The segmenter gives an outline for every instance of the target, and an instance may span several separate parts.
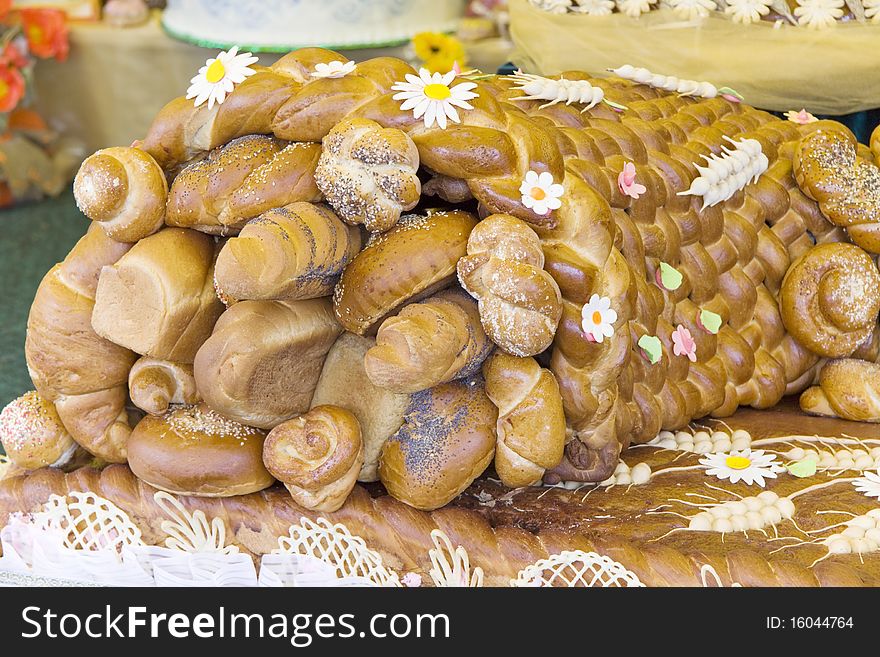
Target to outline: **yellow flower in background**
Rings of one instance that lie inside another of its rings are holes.
[[[466,62],[466,57],[463,45],[457,38],[443,33],[427,32],[421,32],[414,37],[412,43],[416,56],[424,62],[423,66],[431,72],[444,74],[452,70],[456,61],[462,68]]]

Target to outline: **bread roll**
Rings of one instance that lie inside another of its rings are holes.
[[[562,314],[562,297],[558,286],[549,273],[543,270],[544,256],[539,238],[526,223],[509,215],[495,214],[480,222],[470,235],[467,247],[468,255],[460,260],[457,266],[459,280],[464,288],[479,301],[479,309],[484,329],[495,344],[508,353],[519,356],[533,356],[547,349],[552,342]]]
[[[316,144],[287,143],[264,135],[249,135],[232,141],[210,153],[207,158],[193,163],[180,172],[174,180],[168,197],[166,221],[168,225],[192,228],[212,234],[236,233],[249,220],[268,210],[298,201],[319,201],[322,197],[314,183],[314,172],[320,152],[320,146]]]
[[[497,436],[495,455],[495,469],[504,484],[513,488],[539,484],[546,470],[556,467],[562,460],[566,434],[566,425],[561,395],[555,378],[549,370],[541,368],[533,358],[519,358],[498,351],[483,365],[486,393],[498,409]]]
[[[211,337],[202,345],[195,358],[194,369],[197,390],[209,407],[227,417],[252,426],[269,429],[308,409],[326,354],[342,330],[334,318],[329,299],[315,299],[298,301],[241,301],[230,307],[220,318]]]
[[[423,298],[447,286],[454,280],[456,262],[466,254],[467,237],[476,224],[475,217],[466,211],[436,212],[426,217],[412,215],[402,218],[394,228],[380,235],[375,235],[346,268],[334,292],[334,311],[345,329],[356,334],[363,335],[375,330],[384,318],[394,313],[407,302]]]
[[[216,285],[224,294],[236,299],[307,299],[331,295],[343,269],[361,248],[361,238],[359,229],[346,226],[328,207],[304,203],[295,203],[269,211],[246,224],[239,236],[229,239],[218,253],[215,275]]]
[[[385,320],[380,327],[376,339],[376,345],[367,352],[364,363],[367,374],[374,385],[400,393],[412,393],[455,379],[474,375],[494,346],[483,331],[476,304],[467,294],[458,289],[450,289],[439,292],[421,302],[407,305],[396,315]]]
[[[163,415],[171,404],[180,405],[191,405],[201,401],[196,389],[192,366],[188,364],[178,363],[143,356],[134,365],[129,374],[129,392],[132,402],[139,408],[151,415]]]
[[[381,480],[390,495],[418,509],[433,510],[446,504],[468,487],[486,468],[494,456],[497,410],[485,393],[481,381],[472,379],[467,381],[447,383],[415,394],[405,415],[403,426],[385,443],[380,457],[379,472]]]
[[[213,289],[214,239],[197,231],[175,228],[168,228],[140,241],[117,264],[103,268],[98,285],[92,321],[92,325],[98,334],[139,354],[182,363],[192,363],[196,352],[209,335],[223,308]]]
[[[819,385],[808,389],[800,396],[800,405],[802,410],[807,413],[864,422],[880,422],[880,364],[852,359],[830,361],[823,367],[819,379]]]
[[[28,317],[25,352],[29,373],[37,390],[45,400],[54,403],[60,419],[75,441],[93,454],[111,462],[126,462],[125,444],[131,431],[126,410],[128,372],[136,357],[134,353],[101,337],[93,330],[91,321],[99,273],[103,267],[113,265],[132,246],[110,240],[97,222],[93,223],[64,260],[49,271],[40,284]]]
[[[362,118],[350,118],[340,122],[323,138],[323,149],[315,175],[317,185],[344,221],[353,224],[363,224],[367,230],[374,232],[386,231],[396,224],[402,212],[413,209],[420,199],[421,185],[417,174],[419,166],[418,150],[410,137],[402,131],[394,128],[384,128],[375,121]]]
[[[316,406],[305,414],[276,426],[267,436],[263,449],[263,460],[269,472],[284,484],[296,502],[309,510],[331,512],[341,508],[354,486],[364,460],[363,444],[358,420],[351,412],[335,406]]]
[[[378,464],[380,452],[386,440],[400,428],[410,401],[410,395],[397,393],[375,386],[368,377],[365,368],[365,355],[375,344],[374,340],[346,332],[340,335],[328,353],[312,401],[312,406],[331,405],[343,408],[353,413],[358,420],[364,446],[364,461],[357,479],[363,482],[379,481]]]
[[[0,413],[0,443],[9,459],[19,467],[29,470],[47,466],[54,467],[62,467],[70,462],[79,447],[62,424],[53,404],[42,398],[37,391],[29,391],[6,405]]]
[[[159,230],[163,226],[168,188],[164,172],[152,157],[143,150],[125,147],[114,147],[97,151],[83,162],[74,180],[74,196],[81,211],[93,221],[99,222],[108,237],[123,242],[135,242]]]
[[[274,480],[262,463],[262,450],[265,437],[264,432],[227,419],[201,405],[179,407],[162,416],[145,416],[133,430],[129,443],[129,466],[136,476],[156,488],[177,494],[210,497],[227,497],[255,492],[271,486]]]

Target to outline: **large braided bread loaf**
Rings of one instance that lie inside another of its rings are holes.
[[[478,79],[471,110],[459,112],[460,121],[441,129],[414,118],[393,99],[392,85],[415,73],[404,61],[380,58],[358,64],[352,73],[338,79],[312,79],[309,73],[317,63],[345,60],[329,50],[308,49],[292,53],[242,82],[221,105],[209,110],[178,98],[163,109],[144,141],[144,147],[169,173],[209,150],[245,134],[264,133],[295,142],[321,140],[344,117],[363,117],[406,132],[417,146],[421,165],[431,176],[423,191],[459,201],[472,195],[484,214],[504,212],[530,223],[542,240],[546,268],[563,293],[563,313],[553,344],[550,367],[558,379],[573,440],[567,444],[565,460],[547,479],[602,480],[611,472],[623,445],[652,439],[660,429],[677,429],[698,416],[731,414],[738,406],[772,407],[786,394],[799,392],[813,382],[820,358],[787,334],[776,298],[788,266],[817,243],[846,240],[845,231],[830,224],[792,176],[792,154],[805,129],[730,100],[685,98],[615,78],[597,81],[579,73],[566,73],[568,80],[585,80],[627,110],[618,113],[603,103],[589,109],[526,99],[502,76]],[[760,178],[722,203],[702,208],[699,197],[684,195],[699,173],[695,165],[705,156],[722,154],[728,139],[756,139],[770,165]],[[522,204],[520,186],[528,171],[546,172],[565,187],[560,209],[543,216]],[[594,294],[610,298],[616,317],[613,336],[600,342],[588,340],[581,326],[581,308]],[[622,193],[617,177],[627,162],[635,164],[639,181],[647,190],[637,199]],[[685,327],[696,343],[695,362],[674,352],[673,331]],[[652,364],[637,344],[644,335],[659,338],[663,354]],[[681,274],[677,287],[658,284],[662,267]],[[717,331],[704,327],[705,312],[721,317]]]

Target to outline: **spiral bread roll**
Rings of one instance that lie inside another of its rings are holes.
[[[822,129],[816,128],[803,138],[793,156],[794,173],[801,189],[811,198],[817,201],[822,212],[832,223],[845,228],[853,242],[871,253],[880,253],[880,170],[874,162],[865,159],[857,150],[857,141],[850,131],[838,123],[827,122],[827,126]]]
[[[396,315],[385,320],[378,330],[375,345],[365,354],[364,367],[371,382],[376,386],[400,393],[414,393],[454,379],[466,377],[475,374],[494,346],[483,331],[477,306],[467,294],[457,289],[447,289],[420,302],[408,305]]]
[[[192,364],[177,363],[149,357],[142,357],[135,362],[128,376],[129,395],[134,405],[151,415],[162,415],[167,412],[170,405],[192,405],[201,400],[195,386]]]
[[[872,258],[859,247],[845,243],[831,243],[816,246],[792,264],[783,281],[779,301],[782,318],[789,333],[810,351],[823,357],[836,358],[850,355],[871,336],[876,328],[880,306],[880,272]]]
[[[495,452],[495,469],[504,484],[513,488],[539,484],[546,470],[556,467],[562,460],[566,434],[566,426],[562,400],[556,380],[550,371],[542,368],[533,358],[520,358],[497,351],[483,366],[486,393],[498,410],[497,437]]]
[[[298,201],[318,202],[323,197],[315,185],[314,174],[321,148],[316,144],[288,143],[265,135],[251,135],[236,139],[212,151],[206,158],[189,165],[175,177],[168,196],[166,224],[195,229],[208,233],[221,234],[237,233],[246,222],[268,210]]]
[[[263,447],[263,460],[268,471],[286,487],[297,504],[309,510],[331,512],[341,508],[355,484],[364,460],[364,451],[359,424],[354,414],[342,408],[331,406],[316,406],[305,414],[278,425],[269,432]]]
[[[397,393],[375,386],[368,376],[365,367],[365,355],[376,345],[375,340],[345,332],[336,341],[328,353],[312,399],[312,406],[329,405],[343,408],[354,414],[360,427],[364,451],[364,461],[357,479],[363,482],[379,481],[378,465],[381,449],[385,443],[401,426],[410,401],[410,395]]]
[[[213,238],[197,231],[178,228],[167,228],[140,241],[114,264],[103,269],[98,284],[91,324],[99,335],[139,354],[182,363],[192,363],[197,350],[208,337],[223,308],[213,288],[215,245]]]
[[[880,364],[853,359],[842,359],[827,362],[821,372],[817,386],[808,389],[800,396],[800,406],[803,411],[811,414],[864,422],[880,422]]]
[[[6,454],[13,463],[23,469],[30,470],[47,466],[54,467],[63,467],[73,459],[78,447],[62,423],[52,403],[45,400],[37,391],[29,391],[6,405],[0,413],[0,442]]]
[[[194,361],[194,375],[198,392],[210,408],[233,420],[256,427],[269,429],[308,409],[326,354],[342,330],[335,319],[328,298],[294,301],[241,301],[228,308],[216,323],[212,334],[199,349]]]
[[[508,215],[497,214],[489,217],[478,224],[469,237],[467,247],[468,255],[457,262],[457,273],[462,286],[479,301],[479,312],[485,330],[494,343],[510,354],[520,356],[533,356],[550,347],[562,313],[562,303],[559,287],[550,275],[543,270],[544,256],[538,236],[523,222]]]
[[[331,295],[343,269],[360,249],[361,237],[358,229],[346,226],[328,207],[301,202],[273,209],[248,222],[237,237],[230,238],[220,250],[215,269],[215,281],[218,288],[234,299],[307,299]]]
[[[99,223],[109,238],[122,242],[135,242],[159,230],[163,225],[168,187],[164,172],[150,155],[138,148],[114,147],[101,150],[88,157],[82,164],[74,180],[74,196],[81,211],[92,220]]]
[[[466,254],[467,239],[477,222],[473,215],[464,211],[434,212],[427,216],[410,215],[402,218],[390,231],[373,235],[365,247],[346,267],[333,295],[334,312],[345,330],[361,335],[374,331],[384,318],[395,313],[408,302],[415,301],[446,287],[455,280],[456,262]]]
[[[441,507],[461,493],[486,469],[494,454],[497,410],[484,392],[482,380],[471,379],[443,384],[413,395],[400,428],[383,446],[379,463],[380,479],[390,495],[417,509],[429,510]]]
[[[132,246],[111,240],[97,222],[93,223],[64,260],[49,271],[41,282],[28,316],[25,352],[29,373],[36,389],[44,400],[54,403],[58,416],[74,440],[92,454],[110,462],[126,462],[126,440],[131,430],[126,410],[128,373],[136,357],[133,352],[100,336],[91,325],[99,274],[105,266],[113,266]]]
[[[398,129],[384,128],[374,121],[354,118],[344,120],[334,127],[323,140],[323,148],[315,175],[317,185],[345,222],[352,224],[362,224],[371,232],[386,231],[396,224],[402,213],[415,207],[420,199],[421,185],[417,173],[419,166],[418,150],[408,135]]]
[[[178,407],[161,416],[146,415],[136,426],[129,441],[129,467],[138,477],[152,486],[173,493],[206,497],[227,497],[251,493],[267,488],[275,481],[263,465],[262,454],[265,433],[258,429],[243,425],[223,417],[203,404],[198,405]]]

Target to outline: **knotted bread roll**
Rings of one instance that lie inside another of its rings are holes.
[[[361,335],[374,331],[384,318],[395,313],[406,303],[423,298],[446,287],[454,281],[457,261],[466,254],[467,239],[477,222],[472,214],[462,211],[434,212],[426,216],[411,215],[404,217],[388,232],[373,235],[365,247],[346,268],[334,292],[334,310],[339,321],[346,330]]]
[[[556,467],[562,460],[566,434],[566,426],[562,400],[555,378],[549,370],[543,368],[532,358],[520,358],[497,351],[483,366],[486,393],[498,409],[497,436],[495,455],[495,469],[504,484],[513,488],[539,484],[546,470]]]
[[[76,453],[78,446],[62,423],[52,403],[46,400],[37,391],[29,391],[6,405],[0,413],[0,442],[6,454],[15,465],[28,470],[44,467],[63,467],[71,461]]]
[[[81,211],[92,220],[100,224],[108,237],[121,242],[135,242],[159,230],[163,226],[168,188],[164,172],[152,157],[141,149],[125,147],[114,147],[97,151],[83,162],[74,180],[74,196]]]
[[[316,406],[303,415],[282,423],[270,431],[263,446],[263,460],[268,471],[286,487],[297,504],[309,510],[331,512],[341,508],[355,484],[364,460],[364,451],[359,424],[354,414],[342,408],[331,406]]]
[[[470,235],[467,247],[468,255],[460,260],[457,265],[458,277],[463,287],[478,300],[481,319],[487,334],[502,350],[517,356],[531,356],[546,350],[552,342],[562,314],[562,300],[559,287],[550,275],[543,270],[544,256],[539,238],[527,224],[509,215],[496,214],[480,222]]]
[[[132,401],[136,406],[151,415],[163,415],[171,405],[192,405],[200,401],[196,387],[191,364],[177,363],[149,357],[141,357],[133,366],[129,374],[129,394]]]
[[[823,368],[819,378],[819,385],[808,389],[800,396],[800,406],[803,411],[812,414],[865,422],[880,422],[880,364],[853,359],[842,359],[828,362]]]
[[[93,223],[64,260],[49,271],[40,283],[28,317],[25,352],[29,373],[36,389],[45,400],[53,403],[62,422],[75,441],[91,453],[109,462],[126,462],[126,440],[131,430],[126,409],[128,373],[136,357],[133,352],[100,336],[91,326],[99,273],[119,260],[132,246],[109,239],[98,223]]]
[[[442,291],[420,302],[407,305],[396,315],[384,320],[378,331],[375,345],[365,354],[364,367],[371,382],[376,386],[400,393],[412,393],[455,379],[474,375],[494,346],[483,331],[477,306],[471,298],[458,288]]]
[[[269,429],[308,409],[326,354],[342,330],[335,319],[328,298],[294,301],[241,301],[228,308],[217,322],[212,335],[202,345],[195,357],[194,374],[198,392],[209,407],[227,417],[247,425]]]
[[[795,261],[788,270],[782,284],[779,300],[780,312],[786,328],[795,339],[811,351],[821,356],[835,358],[851,355],[874,331],[880,311],[880,273],[871,257],[859,247],[848,243],[830,243],[816,246]]]
[[[197,231],[178,228],[167,228],[140,241],[116,263],[103,269],[98,283],[92,325],[98,334],[139,354],[182,363],[192,363],[196,352],[209,335],[223,308],[213,288],[215,242],[213,238]]]
[[[385,444],[382,450],[379,466],[380,479],[391,496],[420,510],[433,510],[446,504],[470,485],[488,466],[494,454],[497,410],[487,396],[479,378],[443,384],[413,395],[402,426]]]
[[[323,140],[323,148],[315,176],[318,187],[343,220],[352,224],[363,224],[370,232],[384,232],[395,225],[403,212],[415,208],[421,196],[421,184],[417,175],[419,164],[418,152],[411,138],[399,129],[385,128],[370,119],[352,118],[338,123]]]
[[[239,235],[228,240],[220,250],[215,268],[215,285],[226,295],[238,300],[253,299],[307,299],[331,295],[343,269],[361,248],[361,237],[358,229],[346,226],[328,207],[299,202],[271,210],[248,222]]]
[[[263,431],[230,420],[209,409],[203,404],[178,407],[161,416],[146,415],[132,432],[129,444],[129,466],[136,476],[156,488],[176,494],[206,497],[228,497],[256,492],[273,484],[274,480],[263,465],[262,452],[265,435]]]

